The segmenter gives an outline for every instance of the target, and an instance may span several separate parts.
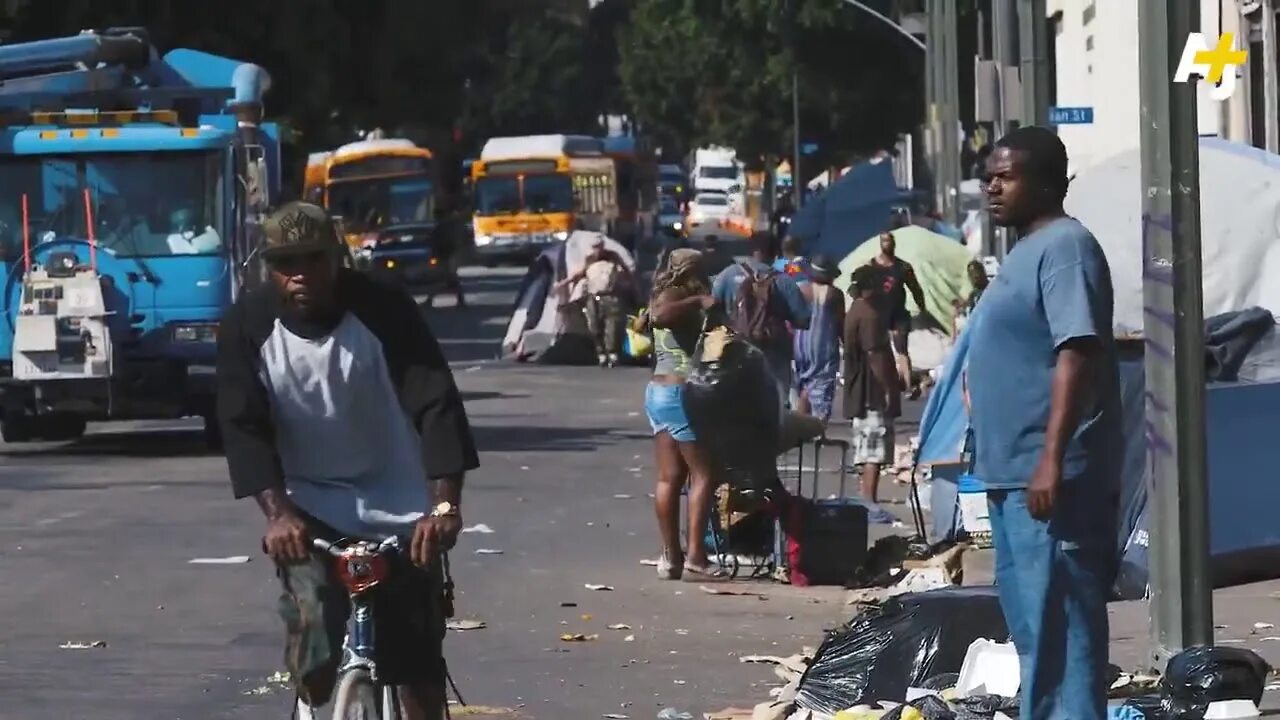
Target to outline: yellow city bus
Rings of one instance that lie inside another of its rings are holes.
[[[378,139],[350,143],[330,152],[313,154],[309,157],[305,175],[304,198],[327,208],[333,215],[341,217],[348,244],[357,252],[375,242],[378,232],[388,226],[427,226],[434,223],[436,185],[432,152],[405,139]]]
[[[502,260],[531,258],[551,243],[565,240],[579,222],[586,229],[610,233],[618,214],[615,164],[604,152],[603,144],[598,138],[563,135],[491,138],[471,167],[476,255],[487,264],[493,265]]]

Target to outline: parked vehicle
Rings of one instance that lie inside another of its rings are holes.
[[[255,253],[261,238],[261,220],[279,184],[279,145],[276,125],[262,122],[264,97],[271,79],[259,66],[183,48],[159,55],[143,28],[124,28],[0,46],[0,121],[6,141],[0,145],[0,217],[11,231],[0,239],[0,270],[5,278],[6,319],[0,327],[0,431],[7,442],[78,438],[89,420],[204,418],[209,443],[218,445],[214,371],[218,323],[243,287],[266,277]]]

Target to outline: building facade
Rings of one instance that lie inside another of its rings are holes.
[[[1138,2],[1109,0],[1048,0],[1047,9],[1053,34],[1055,91],[1052,103],[1060,107],[1093,107],[1095,121],[1089,125],[1063,125],[1057,129],[1068,149],[1073,172],[1138,147],[1140,130],[1139,35]],[[1235,34],[1237,49],[1249,45],[1249,65],[1236,69],[1238,80],[1236,91],[1228,101],[1218,102],[1209,97],[1207,84],[1197,82],[1199,133],[1262,146],[1264,109],[1262,104],[1260,60],[1263,55],[1259,32],[1251,28],[1252,22],[1241,14],[1250,10],[1254,20],[1260,20],[1256,3],[1241,3],[1236,0],[1187,0],[1201,5],[1201,30],[1211,42],[1224,31]]]

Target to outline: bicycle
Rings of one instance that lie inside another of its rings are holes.
[[[363,540],[346,543],[340,541],[332,543],[315,537],[312,541],[313,548],[331,555],[335,560],[338,577],[349,593],[351,609],[347,632],[343,644],[343,657],[338,669],[332,703],[334,720],[400,720],[403,716],[396,686],[384,684],[379,680],[374,647],[374,617],[371,591],[385,579],[390,571],[390,557],[402,550],[399,538],[393,536],[379,543]]]

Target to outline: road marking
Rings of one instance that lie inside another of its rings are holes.
[[[69,511],[60,514],[54,517],[40,519],[36,523],[37,526],[46,527],[67,520],[82,516],[85,513],[82,511]]]

